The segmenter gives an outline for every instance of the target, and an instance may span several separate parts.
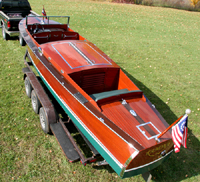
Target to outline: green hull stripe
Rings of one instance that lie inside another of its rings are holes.
[[[32,61],[36,70],[47,87],[50,91],[51,93],[61,106],[68,115],[70,118],[74,123],[81,131],[91,143],[101,155],[109,164],[115,171],[119,176],[120,174],[122,169],[112,158],[97,142],[84,128],[77,119],[66,107],[62,102],[61,100],[54,91],[42,75],[39,71],[35,65],[33,61]]]

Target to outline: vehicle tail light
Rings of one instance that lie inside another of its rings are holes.
[[[11,25],[9,20],[7,23],[7,27],[10,28],[11,28]]]

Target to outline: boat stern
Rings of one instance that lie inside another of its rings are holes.
[[[168,159],[173,150],[173,143],[172,139],[170,139],[168,140],[163,142],[157,143],[153,146],[151,147],[138,152],[133,153],[133,154],[126,162],[120,174],[121,179],[122,178],[125,178],[133,176],[140,174],[142,174],[151,170],[162,164],[166,159]]]

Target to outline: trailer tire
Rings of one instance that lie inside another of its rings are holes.
[[[26,94],[30,99],[31,97],[31,93],[33,89],[32,86],[28,77],[26,77],[25,80],[25,88]]]
[[[32,90],[31,95],[31,99],[32,107],[35,113],[38,114],[39,114],[39,110],[41,106],[41,104],[34,90]]]
[[[40,122],[42,129],[44,132],[44,133],[51,134],[49,123],[47,118],[48,118],[46,113],[43,107],[41,107],[39,112]]]
[[[2,24],[2,35],[4,40],[8,40],[10,36],[8,36],[10,35],[5,32],[5,28]]]
[[[23,38],[21,34],[19,36],[19,41],[21,46],[25,46],[26,44],[26,43]]]

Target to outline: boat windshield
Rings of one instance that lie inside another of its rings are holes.
[[[38,21],[36,22],[42,24],[67,24],[69,25],[70,16],[35,16],[29,15],[31,16],[27,16],[26,19],[26,25],[31,25],[35,23],[36,23],[35,21]]]

